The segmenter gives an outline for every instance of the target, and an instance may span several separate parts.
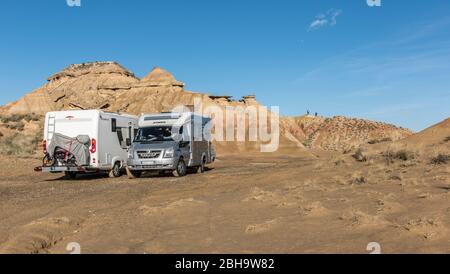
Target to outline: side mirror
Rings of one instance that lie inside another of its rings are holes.
[[[130,138],[127,138],[126,141],[126,146],[131,146],[132,144],[132,142]]]

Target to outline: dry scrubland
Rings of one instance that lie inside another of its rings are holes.
[[[369,242],[379,242],[386,253],[425,253],[450,252],[450,183],[449,138],[443,137],[438,143],[425,145],[402,143],[375,144],[360,150],[346,153],[328,152],[321,150],[299,151],[288,154],[248,154],[244,156],[224,153],[206,174],[194,174],[181,178],[148,174],[142,179],[130,180],[125,177],[112,179],[100,175],[84,176],[72,181],[58,175],[33,174],[32,167],[39,164],[39,159],[18,159],[3,156],[0,161],[2,166],[0,186],[0,253],[66,253],[66,245],[71,242],[79,242],[84,253],[292,253],[367,253],[366,247]]]

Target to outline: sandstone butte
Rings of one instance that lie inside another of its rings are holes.
[[[162,68],[156,67],[146,76],[140,79],[131,72],[116,62],[92,62],[72,65],[49,77],[47,83],[16,101],[0,107],[0,115],[4,117],[34,114],[42,117],[37,121],[25,121],[20,134],[40,134],[43,115],[48,111],[82,109],[101,109],[107,111],[128,113],[138,115],[142,113],[151,113],[167,111],[178,105],[192,105],[195,97],[201,100],[203,107],[214,105],[223,108],[228,106],[235,107],[253,106],[257,108],[261,107],[254,95],[245,96],[239,100],[234,100],[231,96],[189,91],[185,89],[185,84],[179,81],[170,73]],[[364,144],[400,140],[413,134],[410,130],[384,123],[339,116],[328,118],[317,116],[306,115],[297,117],[280,117],[280,146],[288,151],[294,148],[303,149],[307,148],[337,151],[342,151],[354,149]],[[257,149],[258,144],[250,142],[224,142],[217,144],[219,150],[226,152],[242,151]],[[7,136],[17,133],[13,126],[8,126],[8,121],[0,124],[1,135]]]

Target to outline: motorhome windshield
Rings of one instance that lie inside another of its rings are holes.
[[[172,127],[170,126],[156,126],[152,127],[140,128],[135,138],[135,142],[144,142],[163,141],[173,141],[172,136]]]

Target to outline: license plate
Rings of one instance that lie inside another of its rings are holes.
[[[155,164],[155,161],[141,161],[141,164],[144,165],[151,165]]]

